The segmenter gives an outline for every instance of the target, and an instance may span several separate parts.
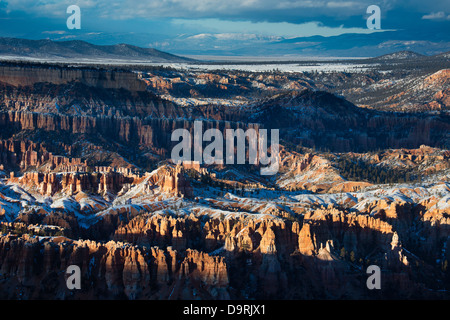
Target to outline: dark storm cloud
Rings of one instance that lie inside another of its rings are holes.
[[[285,23],[292,30],[309,26],[313,23],[319,26],[317,35],[328,36],[337,32],[350,33],[366,31],[367,6],[374,4],[381,8],[382,30],[399,30],[384,35],[395,40],[449,40],[450,18],[450,1],[446,0],[431,1],[415,0],[237,0],[129,0],[122,1],[112,0],[39,0],[0,0],[0,36],[11,36],[31,38],[49,38],[58,40],[73,39],[81,39],[99,43],[126,42],[143,46],[150,46],[154,43],[173,43],[181,34],[224,33],[237,32],[231,25],[234,21],[237,26],[245,22],[250,26],[265,26],[260,30],[251,30],[251,33],[262,34],[268,29],[267,24],[273,23],[274,30],[280,30],[279,25]],[[67,7],[73,4],[79,5],[82,13],[82,30],[67,30],[65,24]],[[225,21],[223,30],[217,30],[216,25],[218,20]],[[291,32],[285,31],[275,35],[282,37],[292,36]],[[183,20],[183,24],[173,22]],[[203,22],[196,26],[197,21]]]
[[[417,11],[425,15],[439,12],[448,13],[450,9],[450,2],[446,0],[430,1],[408,0],[403,1],[395,0],[383,0],[379,1],[367,0],[332,0],[328,1],[320,0],[283,0],[279,1],[269,0],[151,0],[144,1],[140,0],[128,0],[122,1],[100,0],[96,1],[86,0],[65,0],[61,1],[43,0],[39,1],[31,0],[8,0],[2,4],[8,11],[19,11],[39,16],[63,16],[68,5],[75,4],[79,5],[84,11],[89,12],[100,18],[107,18],[116,20],[125,19],[162,17],[177,18],[231,18],[258,21],[278,21],[293,22],[297,19],[312,19],[323,16],[339,19],[344,17],[361,16],[369,5],[375,4],[379,6],[386,12],[397,9],[404,9],[408,12]]]

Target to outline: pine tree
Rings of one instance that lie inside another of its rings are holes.
[[[354,251],[351,251],[350,254],[350,261],[353,262],[355,261],[355,255]]]
[[[345,258],[347,253],[346,252],[345,246],[344,248],[343,246],[340,252],[340,256],[341,258]]]

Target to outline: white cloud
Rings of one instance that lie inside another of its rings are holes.
[[[68,6],[73,5],[78,5],[82,10],[93,10],[97,11],[101,8],[105,7],[106,1],[102,0],[97,2],[92,0],[68,0],[54,1],[46,0],[48,1],[24,0],[7,0],[6,8],[6,12],[9,13],[15,11],[19,11],[38,16],[45,17],[58,17],[67,16],[66,10]]]
[[[271,41],[282,40],[283,38],[279,36],[268,36],[255,34],[239,33],[214,33],[216,34],[208,33],[203,33],[190,36],[185,39],[192,40],[208,40],[231,41],[246,41],[250,40],[255,41]]]
[[[326,26],[321,23],[316,21],[298,24],[283,22],[273,23],[275,22],[258,22],[254,23],[249,21],[233,21],[217,19],[198,19],[194,20],[188,19],[174,19],[172,23],[179,25],[188,29],[194,26],[214,31],[220,34],[253,34],[269,36],[277,36],[287,38],[304,37],[316,35],[329,36],[334,36],[346,33],[369,33],[386,31],[388,30],[372,30],[365,28],[346,28],[342,25],[338,27],[330,27]]]
[[[275,8],[278,9],[286,9],[307,8],[318,8],[326,6],[326,2],[322,1],[303,0],[297,1],[291,1],[287,0],[289,1],[282,1],[277,4]]]
[[[82,14],[87,14],[98,17],[119,20],[141,18],[160,18],[164,17],[175,18],[205,18],[230,16],[244,18],[249,15],[255,18],[255,11],[263,20],[278,11],[288,12],[294,10],[300,15],[304,16],[308,14],[304,9],[313,10],[317,14],[332,16],[336,14],[341,15],[349,15],[356,14],[373,2],[373,0],[350,1],[346,0],[283,0],[279,1],[269,0],[125,0],[121,1],[115,0],[63,0],[59,1],[51,0],[7,0],[6,11],[21,11],[39,16],[62,16],[66,15],[65,9],[70,5],[76,4],[81,8]]]
[[[327,7],[332,8],[352,8],[350,7],[360,8],[361,6],[361,1],[360,3],[351,1],[331,1],[327,3]]]
[[[446,15],[446,13],[442,11],[438,11],[440,12],[431,13],[423,16],[422,19],[427,20],[450,20],[450,15]]]
[[[53,31],[43,31],[42,34],[52,34],[61,35],[66,33],[66,31],[60,30],[57,30]]]
[[[66,9],[70,5],[75,4],[79,6],[83,17],[111,20],[156,19],[165,18],[196,19],[214,18],[250,20],[255,21],[268,21],[272,20],[283,21],[283,18],[289,17],[290,21],[297,16],[301,20],[307,18],[313,22],[315,18],[325,16],[330,17],[363,16],[368,5],[373,4],[373,0],[282,0],[278,1],[270,0],[122,0],[38,0],[8,0],[4,2],[0,0],[0,2],[6,3],[5,11],[9,12],[14,11],[21,11],[31,15],[42,17],[67,17]],[[442,0],[429,1],[417,0],[402,0],[402,7],[410,7],[418,10],[424,14],[422,19],[436,20],[450,18],[445,12],[450,12],[450,0]],[[385,0],[377,0],[384,15],[388,11],[399,7],[399,1]]]

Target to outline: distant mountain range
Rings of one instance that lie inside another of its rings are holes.
[[[441,39],[420,37],[419,35],[415,41],[398,31],[386,31],[367,34],[363,34],[349,33],[330,37],[318,36],[292,38],[273,43],[271,49],[281,51],[287,54],[292,53],[326,56],[370,57],[374,57],[401,51],[413,51],[425,55],[433,55],[450,50],[450,40],[445,37]]]
[[[185,62],[192,61],[192,59],[174,55],[165,52],[150,48],[143,48],[127,44],[105,45],[97,45],[79,40],[67,41],[37,40],[33,40],[13,38],[0,38],[0,56],[16,58],[26,58],[44,60],[70,60],[76,62],[76,60],[91,60],[95,61],[99,60],[104,61],[113,60],[111,61],[124,60],[134,62],[153,62],[157,63],[168,62]]]
[[[450,38],[445,34],[438,34],[432,37],[423,34],[411,35],[401,31],[385,31],[367,34],[357,33],[349,33],[333,36],[313,36],[289,38],[265,38],[248,35],[240,38],[238,33],[233,37],[229,35],[188,35],[155,43],[154,47],[178,54],[201,55],[253,56],[292,56],[315,57],[375,57],[400,51],[413,51],[425,55],[434,55],[444,52],[450,51]],[[158,45],[164,42],[164,46]]]
[[[93,44],[82,40],[58,41],[46,39],[40,40],[34,40],[14,38],[0,38],[0,59],[38,60],[48,62],[69,62],[134,63],[172,63],[193,62],[197,60],[172,54],[152,48],[144,48],[128,44],[102,45]],[[319,39],[325,39],[319,36],[297,39],[279,39],[275,42],[266,43],[266,48],[259,51],[254,47],[252,53],[244,48],[226,53],[237,58],[245,56],[252,57],[266,57],[268,61],[281,54],[275,54],[283,52],[286,57],[292,56],[292,60],[298,60],[302,57],[313,57],[311,45],[325,54],[317,54],[318,57],[349,57],[353,56],[370,57],[370,62],[382,62],[415,60],[434,57],[446,59],[450,58],[450,51],[445,52],[441,51],[437,54],[432,51],[423,54],[410,50],[399,50],[404,48],[399,45],[399,49],[383,55],[386,50],[370,50],[374,54],[369,54],[366,47],[348,49],[349,44],[338,44],[337,38],[349,40],[353,38],[348,35],[337,37],[333,37],[320,44]],[[206,60],[211,60],[207,56],[212,51],[204,50],[196,53],[200,56],[204,55]],[[353,35],[357,38],[351,41],[361,40],[364,35]],[[196,37],[203,40],[212,38],[210,36]],[[272,52],[272,54],[263,55],[263,51]],[[303,47],[304,51],[299,50],[298,46]],[[358,49],[359,55],[356,54]]]
[[[425,57],[426,56],[412,51],[408,51],[406,50],[404,51],[400,51],[389,54],[384,55],[374,58],[375,59],[381,61],[406,60],[413,59],[420,59]]]

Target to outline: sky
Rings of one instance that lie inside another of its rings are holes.
[[[268,52],[270,44],[279,44],[288,39],[319,36],[329,38],[357,34],[379,39],[380,35],[371,35],[375,33],[383,33],[384,41],[433,41],[434,46],[445,49],[449,41],[450,19],[450,0],[427,1],[419,0],[361,0],[357,1],[347,0],[219,0],[97,0],[0,0],[0,36],[36,39],[72,40],[77,39],[84,40],[97,44],[127,43],[144,47],[152,47],[170,52],[194,54],[200,52],[230,54],[247,51],[252,48],[259,52]],[[381,30],[369,30],[365,22],[370,15],[365,12],[369,5],[378,5],[381,11]],[[66,12],[69,5],[78,5],[81,11],[81,30],[69,30],[66,25],[66,20],[71,15]],[[297,41],[295,47],[299,50],[303,41]],[[286,52],[293,52],[292,45]]]

